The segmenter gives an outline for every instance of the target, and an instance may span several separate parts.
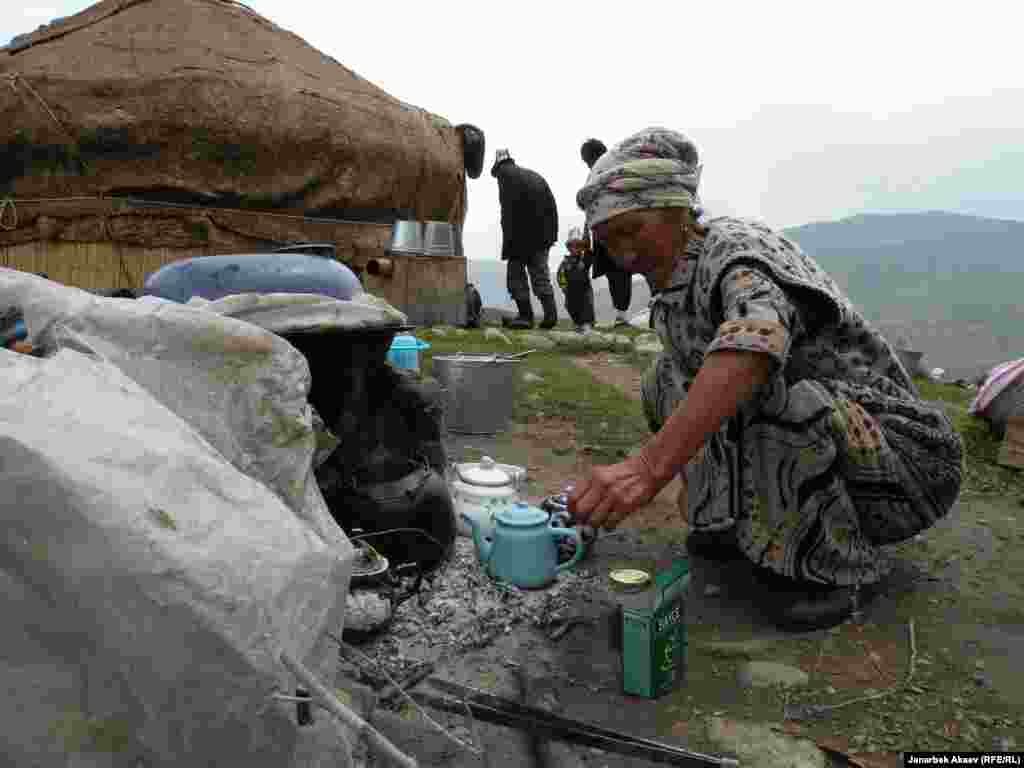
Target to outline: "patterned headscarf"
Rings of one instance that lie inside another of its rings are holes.
[[[670,207],[692,208],[698,206],[697,190],[702,168],[698,163],[698,152],[695,144],[682,133],[653,126],[628,137],[598,159],[591,171],[585,185],[577,194],[577,204],[585,213],[588,228],[631,210]]]

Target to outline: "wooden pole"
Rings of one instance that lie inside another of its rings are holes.
[[[281,651],[280,658],[283,664],[319,699],[323,706],[340,720],[357,732],[358,736],[366,739],[371,749],[377,755],[398,768],[419,768],[416,760],[403,753],[368,723],[347,707],[299,661],[286,651]]]

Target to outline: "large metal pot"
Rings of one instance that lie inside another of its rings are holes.
[[[496,434],[507,430],[513,413],[520,360],[491,354],[457,354],[433,357],[433,375],[444,391],[445,420],[448,431],[459,434]]]

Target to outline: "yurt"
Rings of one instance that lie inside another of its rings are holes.
[[[454,126],[440,116],[398,100],[298,37],[244,6],[228,0],[106,0],[16,39],[0,52],[0,122],[0,265],[31,272],[45,272],[52,280],[85,289],[140,289],[146,276],[171,261],[203,255],[265,252],[299,242],[333,243],[337,257],[362,274],[365,287],[409,314],[411,322],[455,322],[463,310],[465,258],[458,248],[445,255],[390,254],[385,267],[367,271],[366,265],[384,255],[395,220],[446,222],[460,232],[466,210],[466,176],[477,177],[484,135],[472,125]]]

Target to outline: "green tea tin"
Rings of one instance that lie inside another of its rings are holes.
[[[653,581],[644,589],[632,591],[615,590],[618,605],[613,630],[616,644],[621,654],[623,691],[627,694],[648,698],[658,698],[674,689],[684,680],[687,643],[685,613],[685,602],[690,580],[688,559],[676,558],[668,567],[657,572]]]

